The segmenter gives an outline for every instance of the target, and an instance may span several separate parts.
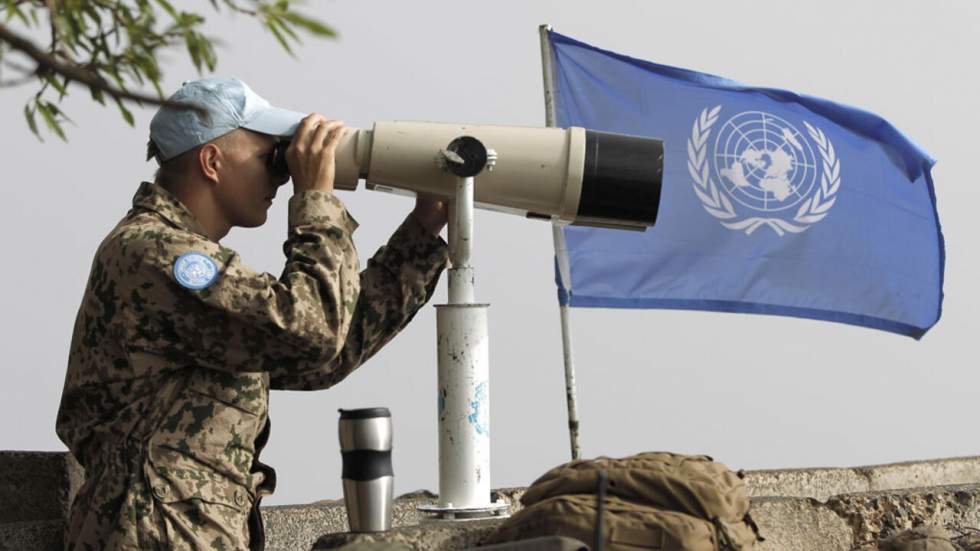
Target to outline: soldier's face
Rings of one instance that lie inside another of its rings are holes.
[[[233,226],[254,227],[262,225],[267,220],[267,212],[280,186],[288,181],[288,177],[275,177],[267,167],[268,158],[272,151],[275,141],[273,137],[245,130],[239,130],[240,133],[223,152],[226,161],[219,186],[219,200],[226,215]]]

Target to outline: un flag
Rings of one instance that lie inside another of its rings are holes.
[[[550,32],[554,79],[555,124],[660,138],[665,141],[663,187],[657,224],[643,233],[566,226],[555,259],[560,302],[571,306],[592,307],[689,309],[783,315],[841,322],[921,337],[941,316],[944,251],[930,170],[935,161],[882,118],[867,112],[784,90],[749,87],[727,79],[626,57]]]

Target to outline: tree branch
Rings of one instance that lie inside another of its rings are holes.
[[[53,56],[56,52],[58,38],[57,19],[57,6],[54,0],[46,0],[46,5],[47,5],[50,24],[51,43],[50,48],[50,52]]]
[[[239,13],[245,14],[253,17],[258,15],[258,11],[244,8],[240,6],[233,0],[225,0],[224,4],[228,7],[233,11]]]
[[[101,91],[118,100],[125,100],[178,109],[195,109],[203,114],[203,109],[193,105],[185,103],[168,101],[159,97],[130,91],[113,86],[95,73],[73,64],[64,62],[38,48],[31,40],[19,34],[0,23],[0,41],[6,42],[11,49],[19,51],[38,63],[34,73],[39,76],[45,72],[52,72],[62,76],[71,81],[85,85],[91,90]]]

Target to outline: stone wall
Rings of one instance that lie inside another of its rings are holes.
[[[980,529],[980,456],[851,468],[769,470],[746,472],[746,480],[752,499],[752,514],[767,540],[758,551],[849,551],[860,544],[921,524],[927,524]],[[498,520],[461,523],[427,522],[418,514],[417,505],[435,503],[436,495],[423,491],[396,498],[392,532],[371,536],[349,534],[342,500],[323,501],[313,504],[263,507],[269,551],[292,551],[329,548],[353,541],[403,541],[420,550],[453,550],[475,545],[493,530]],[[67,453],[0,451],[0,551],[61,550],[66,511],[83,479],[82,469]],[[518,509],[523,488],[498,489],[499,497]]]

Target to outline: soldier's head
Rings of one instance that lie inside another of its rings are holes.
[[[197,109],[161,108],[151,121],[148,158],[156,158],[160,166],[155,180],[177,195],[198,217],[214,219],[217,225],[253,227],[263,224],[278,187],[288,181],[288,176],[274,174],[269,163],[275,142],[279,137],[291,136],[305,115],[273,107],[239,80],[210,78],[185,83],[169,100],[194,105]]]

